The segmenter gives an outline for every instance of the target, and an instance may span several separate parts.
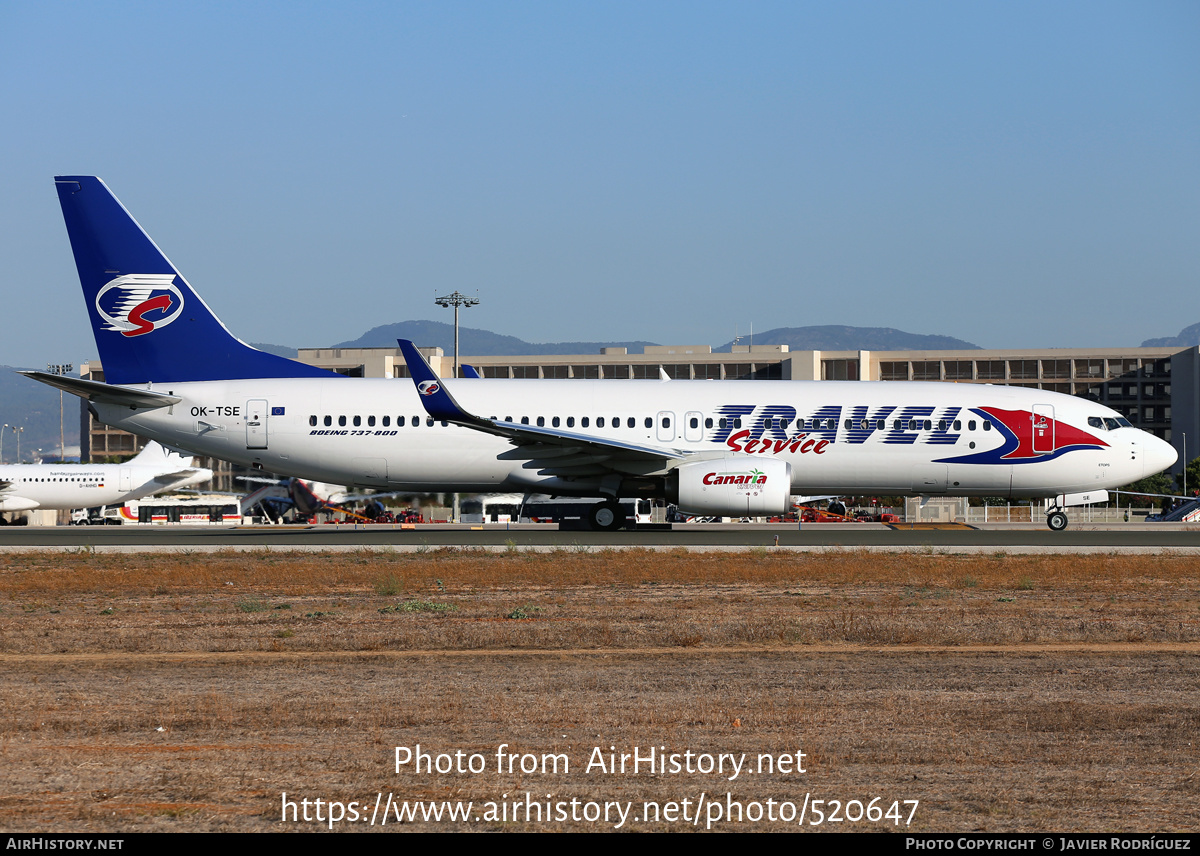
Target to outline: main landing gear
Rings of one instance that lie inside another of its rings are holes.
[[[625,526],[625,515],[618,503],[603,501],[593,505],[588,514],[588,522],[591,529],[603,531],[617,531]]]

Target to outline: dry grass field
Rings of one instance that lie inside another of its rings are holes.
[[[0,817],[9,831],[281,830],[326,828],[332,800],[347,817],[337,829],[608,829],[618,826],[618,807],[630,807],[620,829],[798,829],[801,805],[807,829],[906,831],[1176,831],[1196,828],[1200,791],[1200,560],[1166,556],[970,556],[833,552],[800,554],[757,549],[741,553],[623,551],[362,553],[10,554],[0,556]],[[432,755],[477,754],[478,772],[396,770],[396,747],[418,746]],[[391,800],[473,802],[470,820],[396,820]],[[633,751],[676,753],[685,770],[608,769],[608,755]],[[794,756],[803,751],[805,772],[758,769],[760,756]],[[747,759],[736,779],[702,767],[721,755]],[[301,818],[306,800],[312,823],[283,821],[285,791]],[[898,807],[902,818],[866,819],[865,806]],[[377,798],[389,824],[370,823]],[[559,770],[543,768],[543,755],[560,755]],[[518,757],[498,771],[497,749]]]

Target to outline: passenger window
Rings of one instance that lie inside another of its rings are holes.
[[[536,423],[538,427],[544,427],[545,423],[545,418],[539,415],[536,419]]]
[[[667,428],[671,426],[671,421],[669,417],[664,417],[662,420],[662,427]]]
[[[605,427],[605,417],[597,417],[596,424],[599,429]]]
[[[426,422],[426,426],[429,427],[433,427],[434,423],[434,419],[431,417],[427,417]]]
[[[633,417],[627,417],[627,427],[631,429],[636,428],[636,419]],[[694,424],[693,427],[697,427]],[[697,420],[693,420],[694,422]]]
[[[585,428],[589,427],[590,422],[589,417],[581,417],[581,427]]]
[[[645,417],[644,422],[644,426],[648,429],[653,427],[653,421],[651,417]]]
[[[404,427],[406,423],[406,418],[403,416],[398,416],[396,421],[397,427]]]
[[[338,423],[340,427],[345,427],[347,423],[347,417],[341,414],[338,418]]]
[[[947,420],[940,420],[938,424],[938,430],[943,432],[947,431],[948,425]]]
[[[728,427],[727,420],[725,417],[720,417],[718,424],[719,429],[725,429]]]
[[[785,418],[786,419],[781,419],[780,424],[780,428],[786,430],[790,424],[790,420]]]
[[[317,417],[314,415],[310,415],[309,422],[310,426],[317,426]]]
[[[560,417],[556,416],[552,418],[552,427],[556,428],[560,426]]]
[[[414,427],[418,427],[420,420],[419,416],[414,415],[411,419],[412,425]]]
[[[885,430],[886,426],[886,420],[879,419],[876,426],[878,430]]]
[[[699,420],[695,417],[691,417],[689,422],[690,428],[695,429],[699,427]]]
[[[909,420],[908,429],[909,431],[913,431],[917,430],[917,422],[914,418]]]
[[[738,417],[733,420],[734,427],[738,429],[742,428],[742,421],[740,417]]]
[[[976,421],[971,419],[968,423],[968,431],[976,431]]]
[[[567,427],[574,427],[575,421],[574,417],[567,417],[566,422]]]
[[[327,427],[332,426],[332,418],[330,415],[326,415],[323,420],[323,424]]]
[[[954,420],[953,425],[953,430],[957,432],[961,430],[961,420]]]
[[[984,431],[991,431],[991,422],[988,420],[984,420],[982,423],[982,427]]]
[[[932,420],[924,420],[923,424],[924,430],[928,431],[932,430]]]
[[[529,417],[525,416],[522,416],[520,420],[521,424],[525,425],[529,425]]]
[[[846,419],[844,422],[844,428],[849,430],[853,428],[853,421],[850,419]]]
[[[386,415],[382,417],[382,426],[386,428],[390,426],[391,417]]]
[[[374,427],[376,423],[376,417],[372,415],[373,416],[368,416],[367,421],[368,427]]]
[[[713,418],[705,418],[705,428],[710,430],[713,426]]]

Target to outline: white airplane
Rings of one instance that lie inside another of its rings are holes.
[[[103,183],[92,176],[64,176],[55,181],[108,384],[27,371],[29,376],[87,399],[99,421],[199,453],[305,479],[397,491],[539,493],[600,498],[590,511],[590,524],[606,530],[623,525],[616,497],[663,496],[687,512],[716,516],[754,516],[787,512],[792,494],[956,495],[1054,498],[1046,521],[1053,530],[1066,527],[1065,507],[1105,500],[1106,491],[1167,468],[1177,460],[1175,449],[1098,403],[1041,390],[974,384],[855,382],[438,379],[410,341],[399,342],[414,382],[347,377],[253,349],[230,333]]]
[[[20,512],[36,509],[67,510],[117,504],[211,480],[211,469],[193,467],[191,458],[169,451],[156,442],[149,442],[137,456],[123,463],[71,465],[55,464],[17,464],[0,466],[0,512]]]

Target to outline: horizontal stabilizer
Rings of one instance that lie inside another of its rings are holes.
[[[181,401],[180,397],[154,391],[121,387],[99,382],[35,371],[20,371],[19,373],[92,402],[148,409],[152,409],[170,406]]]

